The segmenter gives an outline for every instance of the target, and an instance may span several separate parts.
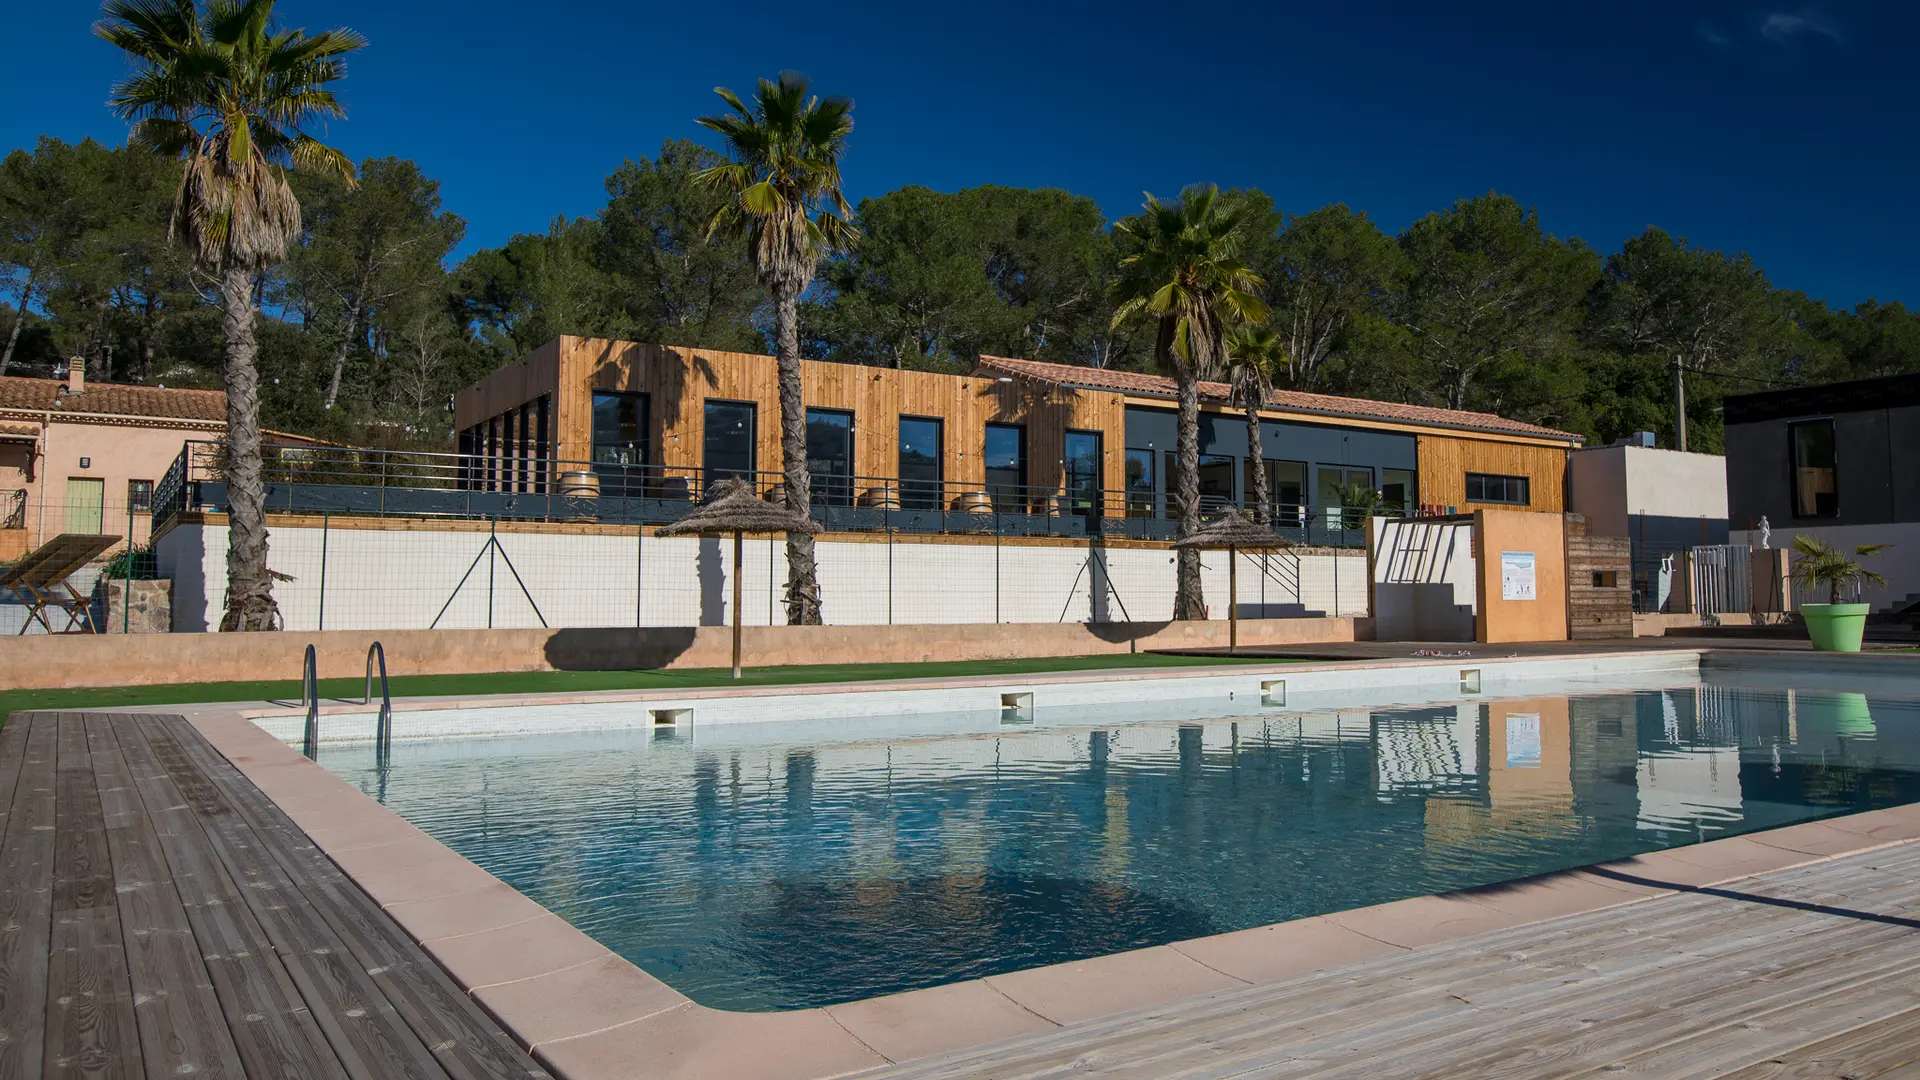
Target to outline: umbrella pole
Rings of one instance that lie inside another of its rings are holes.
[[[1229,651],[1230,655],[1237,652],[1237,553],[1235,547],[1229,544],[1229,608],[1230,640]]]
[[[734,534],[733,565],[733,591],[732,678],[741,679],[742,661],[743,557],[743,533],[737,529]]]

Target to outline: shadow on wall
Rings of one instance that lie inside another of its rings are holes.
[[[1172,625],[1170,620],[1145,622],[1095,622],[1082,624],[1090,636],[1109,644],[1127,644],[1131,652],[1139,652],[1139,642],[1155,635]]]
[[[609,671],[665,668],[692,647],[697,629],[690,627],[649,627],[640,629],[588,628],[556,630],[549,638],[544,649],[545,658],[552,669],[567,671]]]

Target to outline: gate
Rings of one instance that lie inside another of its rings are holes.
[[[1716,545],[1692,548],[1695,612],[1704,615],[1751,612],[1751,550],[1748,546]]]

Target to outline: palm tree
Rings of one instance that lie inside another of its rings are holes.
[[[1796,556],[1791,569],[1792,576],[1813,588],[1824,587],[1828,590],[1830,604],[1838,605],[1844,602],[1845,595],[1867,584],[1886,585],[1887,581],[1883,576],[1859,564],[1837,547],[1815,535],[1803,533],[1793,536],[1792,549]],[[1855,547],[1855,555],[1859,557],[1874,556],[1892,546],[1888,544],[1870,544]]]
[[[1273,396],[1273,374],[1287,364],[1286,342],[1271,330],[1261,326],[1243,324],[1235,327],[1228,335],[1229,381],[1233,401],[1245,410],[1249,448],[1248,466],[1253,482],[1253,506],[1261,524],[1266,525],[1273,517],[1268,480],[1265,470],[1259,412]]]
[[[710,222],[709,236],[745,233],[758,278],[774,300],[785,497],[803,513],[811,504],[796,300],[812,281],[822,255],[850,247],[859,237],[841,190],[840,159],[852,126],[850,97],[811,98],[804,76],[783,71],[776,82],[761,79],[751,108],[726,87],[715,90],[733,112],[702,117],[697,122],[725,138],[732,161],[696,174],[702,183],[729,196]],[[787,619],[792,626],[821,623],[821,601],[812,535],[795,531],[788,535]]]
[[[1155,355],[1160,370],[1176,382],[1178,395],[1176,479],[1181,538],[1191,536],[1200,526],[1198,467],[1198,385],[1202,380],[1218,377],[1226,360],[1226,330],[1231,323],[1260,324],[1267,316],[1267,306],[1255,292],[1265,284],[1240,258],[1255,223],[1249,206],[1231,197],[1223,198],[1213,184],[1187,187],[1178,200],[1163,203],[1148,193],[1143,213],[1115,224],[1127,252],[1121,261],[1113,326],[1137,316],[1157,320]],[[1205,610],[1197,549],[1179,549],[1174,619],[1199,619]]]
[[[228,420],[226,478],[230,503],[227,604],[221,630],[274,630],[280,620],[268,571],[258,403],[255,283],[260,272],[282,261],[301,228],[301,210],[288,181],[287,168],[334,175],[353,183],[353,166],[346,156],[303,131],[303,124],[346,115],[328,86],[345,76],[345,56],[367,44],[362,35],[343,29],[311,34],[274,28],[273,0],[205,0],[204,12],[191,0],[109,0],[94,32],[132,57],[136,71],[115,86],[108,104],[115,114],[132,122],[129,144],[186,161],[171,217],[170,236],[184,240],[200,270],[215,279],[222,301]]]

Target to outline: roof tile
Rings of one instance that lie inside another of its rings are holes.
[[[1566,440],[1581,440],[1578,434],[1512,420],[1493,414],[1276,389],[1270,403],[1275,409]],[[1056,384],[1068,384],[1118,392],[1170,396],[1176,391],[1172,379],[1157,375],[981,355],[981,367],[1011,375]],[[1231,397],[1227,383],[1201,382],[1201,398],[1223,401]]]
[[[70,415],[105,415],[216,422],[226,421],[226,394],[219,390],[182,389],[107,383],[88,383],[80,394],[66,393],[66,380],[0,376],[0,408]]]

